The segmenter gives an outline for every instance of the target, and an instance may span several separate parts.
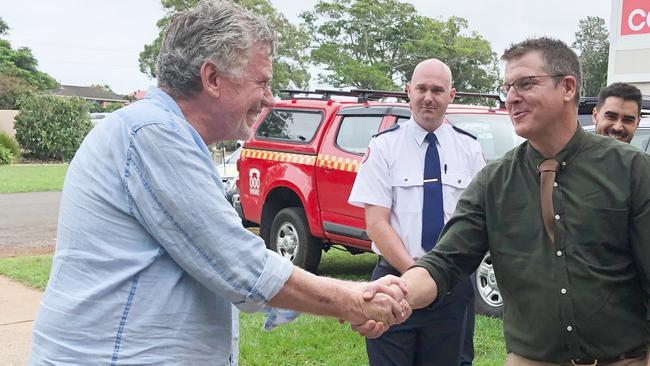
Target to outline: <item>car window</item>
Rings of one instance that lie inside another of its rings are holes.
[[[635,146],[645,151],[650,153],[650,148],[649,144],[650,140],[650,128],[638,128],[636,131],[634,136],[630,143]]]
[[[397,118],[396,123],[400,125],[408,121],[410,118],[400,116],[400,117]]]
[[[315,134],[322,120],[322,114],[317,111],[308,111],[290,110],[274,109],[269,112],[256,131],[256,137],[263,139],[272,139],[285,140],[289,142],[302,143],[306,144],[310,142]]]
[[[383,116],[347,116],[342,120],[336,139],[336,145],[342,149],[354,153],[361,154],[365,153],[367,147],[372,136],[378,132],[380,127]]]
[[[492,161],[501,157],[507,152],[525,141],[525,139],[516,135],[509,116],[504,114],[447,114],[446,117],[449,122],[458,127],[476,136],[481,145],[483,154],[488,161]]]

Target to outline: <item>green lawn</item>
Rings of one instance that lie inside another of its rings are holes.
[[[334,319],[303,315],[291,324],[285,325],[268,332],[262,330],[263,314],[242,314],[240,320],[240,364],[244,366],[273,365],[321,365],[346,366],[367,365],[364,340],[349,329],[349,324],[341,325]],[[503,340],[501,320],[479,316],[476,321],[475,342],[476,355],[474,366],[492,366],[502,365],[505,358],[505,348]],[[375,262],[375,256],[371,254],[354,255],[334,249],[323,255],[318,274],[340,278],[356,280],[368,280]],[[0,273],[37,288],[44,288],[51,264],[51,256],[39,256],[0,259]]]
[[[39,255],[41,256],[36,256],[9,258],[0,258],[0,274],[23,283],[29,286],[42,290],[46,287],[52,261],[52,255]]]
[[[32,192],[49,191],[62,191],[63,181],[68,168],[68,164],[17,164],[15,165],[6,165],[0,166],[0,193]]]

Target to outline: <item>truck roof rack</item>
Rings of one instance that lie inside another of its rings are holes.
[[[363,102],[377,100],[384,98],[392,98],[401,99],[408,102],[409,98],[405,92],[397,91],[387,91],[367,89],[353,89],[349,91],[329,89],[302,90],[296,89],[283,89],[279,92],[286,94],[291,99],[311,99],[330,100],[332,96],[341,96],[356,97],[359,102]],[[497,94],[465,92],[457,92],[456,96],[463,98],[484,98],[493,99],[499,102],[499,108],[505,108],[505,104]],[[297,95],[304,95],[304,97],[298,98]]]
[[[497,101],[499,105],[499,109],[505,109],[505,100],[502,100],[500,96],[497,94],[486,93],[466,92],[457,92],[455,97],[466,98],[480,98],[493,99]]]

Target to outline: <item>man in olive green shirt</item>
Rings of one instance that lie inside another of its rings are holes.
[[[649,338],[648,311],[650,264],[650,155],[614,139],[584,132],[577,123],[577,108],[581,78],[579,63],[575,54],[561,41],[540,37],[513,45],[502,57],[506,64],[504,93],[507,97],[506,106],[517,134],[526,138],[525,142],[482,170],[470,185],[458,203],[455,213],[443,230],[437,246],[403,275],[409,285],[407,298],[413,307],[423,307],[446,295],[458,280],[474,271],[489,249],[504,303],[504,331],[508,355],[506,365],[650,365],[645,353]],[[548,185],[547,195],[541,195],[538,165],[549,158],[557,160],[559,168]],[[544,223],[540,195],[553,203]],[[360,326],[357,331],[373,333],[372,327]]]

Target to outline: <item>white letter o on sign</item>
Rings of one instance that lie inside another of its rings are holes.
[[[650,29],[650,20],[645,11],[641,9],[634,9],[630,14],[628,18],[628,27],[632,30],[636,32],[640,31],[644,26],[644,22],[643,21],[638,24],[634,24],[633,19],[636,15],[640,15],[642,17],[640,18],[645,18],[645,25],[647,25]]]

